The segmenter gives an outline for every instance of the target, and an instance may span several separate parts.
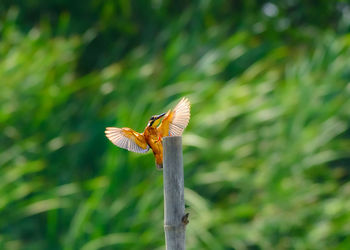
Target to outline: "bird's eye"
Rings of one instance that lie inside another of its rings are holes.
[[[154,116],[153,115],[150,119],[150,120],[154,120]]]

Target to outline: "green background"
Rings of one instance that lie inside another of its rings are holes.
[[[103,135],[106,126],[130,127],[141,133],[150,116],[164,112],[175,105],[181,97],[187,96],[192,104],[192,117],[183,137],[186,211],[190,213],[186,243],[189,249],[350,249],[350,4],[346,1],[304,1],[300,0],[272,1],[243,1],[95,0],[79,1],[57,0],[1,0],[0,6],[0,249],[84,249],[164,249],[162,173],[156,170],[152,154],[140,155],[115,147]]]

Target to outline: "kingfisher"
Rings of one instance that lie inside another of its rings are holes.
[[[162,138],[168,136],[181,136],[184,130],[188,125],[190,117],[190,101],[186,98],[182,98],[175,107],[175,108],[159,115],[154,115],[150,118],[146,127],[142,133],[139,133],[130,128],[125,127],[121,128],[113,127],[107,127],[105,131],[106,137],[115,145],[133,152],[140,153],[144,153],[148,152],[150,148],[152,149],[155,159],[156,166],[158,170],[162,170],[163,166],[163,151]]]

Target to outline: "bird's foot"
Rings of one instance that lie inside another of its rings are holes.
[[[163,164],[158,164],[156,163],[157,170],[162,171],[163,169]]]

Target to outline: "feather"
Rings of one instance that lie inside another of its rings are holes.
[[[107,127],[105,132],[106,136],[112,143],[121,148],[123,148],[133,152],[142,153],[146,153],[149,149],[149,147],[144,138],[143,134],[141,134],[129,128],[125,128]]]
[[[183,132],[183,131],[187,126],[189,122],[190,118],[190,103],[188,99],[187,98],[183,98],[175,107],[173,111],[173,118],[169,125],[169,135],[172,136],[181,136]]]
[[[159,132],[162,137],[167,136],[181,136],[183,132],[183,131],[187,126],[189,122],[190,116],[190,103],[188,99],[187,98],[183,98],[175,107],[173,110],[168,111],[159,127],[157,128]]]

